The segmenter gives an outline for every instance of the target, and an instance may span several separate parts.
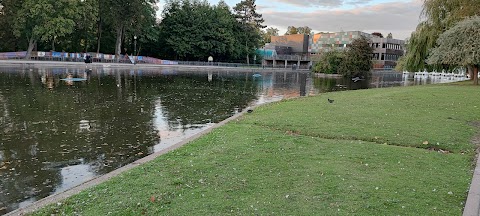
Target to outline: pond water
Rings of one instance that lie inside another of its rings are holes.
[[[409,78],[397,73],[376,73],[371,79],[354,81],[349,79],[317,77],[308,73],[298,72],[260,71],[256,72],[222,71],[180,71],[169,68],[159,69],[118,69],[99,67],[88,70],[84,68],[46,67],[23,66],[25,67],[0,67],[0,214],[4,214],[52,194],[64,191],[95,177],[109,172],[155,152],[162,150],[207,128],[235,114],[252,105],[266,103],[292,97],[315,95],[325,92],[367,88],[374,88],[435,83],[435,80]],[[437,82],[456,81],[452,79]]]

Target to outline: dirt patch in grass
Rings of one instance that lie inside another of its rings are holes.
[[[480,149],[480,121],[474,121],[469,124],[477,128],[478,130],[477,132],[473,137],[471,141],[473,145],[474,144],[477,148],[477,152],[480,153],[479,151]]]
[[[436,152],[444,154],[447,154],[452,153],[450,151],[446,150],[433,147],[431,147],[427,149],[431,151],[436,151]]]
[[[472,126],[473,126],[478,129],[477,133],[475,134],[471,140],[471,142],[475,147],[476,145],[476,154],[474,160],[475,161],[472,161],[473,168],[474,167],[476,166],[476,161],[477,161],[480,154],[480,121],[475,121],[468,123]]]

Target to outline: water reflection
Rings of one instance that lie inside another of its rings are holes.
[[[104,174],[154,152],[162,150],[227,118],[253,104],[265,103],[293,97],[315,95],[322,92],[377,87],[418,84],[417,79],[405,78],[394,73],[376,74],[372,79],[356,82],[341,78],[316,78],[307,73],[258,71],[254,72],[220,71],[197,72],[179,71],[170,68],[146,70],[117,69],[108,67],[99,67],[90,69],[80,68],[26,67],[0,67],[0,214],[11,211],[54,193],[66,190],[96,176]]]

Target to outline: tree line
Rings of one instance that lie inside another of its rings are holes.
[[[479,0],[454,0],[450,1],[438,0],[424,0],[422,15],[423,21],[418,24],[416,30],[412,33],[410,38],[407,43],[407,54],[399,60],[396,70],[420,71],[425,69],[429,71],[436,70],[450,70],[456,67],[460,66],[468,68],[470,75],[473,79],[474,83],[478,84],[477,70],[480,63],[480,53],[477,51],[480,46],[480,40],[479,36],[480,22],[478,6]]]
[[[124,53],[169,59],[184,60],[200,60],[204,61],[211,55],[215,61],[251,61],[256,49],[261,46],[264,41],[263,20],[262,15],[257,13],[255,0],[243,0],[231,8],[222,0],[216,5],[211,5],[207,1],[195,0],[167,0],[162,13],[162,20],[157,20],[156,13],[158,9],[156,5],[159,0],[0,0],[0,51],[27,51],[27,57],[35,50],[49,51],[113,53],[117,56]],[[136,43],[137,53],[133,53]]]

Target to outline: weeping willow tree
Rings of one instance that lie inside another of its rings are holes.
[[[478,85],[478,69],[480,62],[480,55],[479,51],[480,45],[480,16],[475,16],[470,18],[465,19],[440,35],[437,41],[437,46],[432,50],[427,62],[431,64],[459,65],[473,68],[473,81],[475,85]]]
[[[480,15],[480,11],[477,6],[480,4],[480,0],[451,0],[447,1],[443,0],[424,0],[423,9],[421,16],[424,20],[417,26],[416,31],[412,33],[408,44],[407,45],[407,54],[400,60],[399,65],[403,68],[396,68],[400,70],[416,71],[426,69],[437,69],[442,66],[437,65],[427,65],[426,60],[429,55],[430,50],[435,47],[438,36],[460,21],[471,16]]]

